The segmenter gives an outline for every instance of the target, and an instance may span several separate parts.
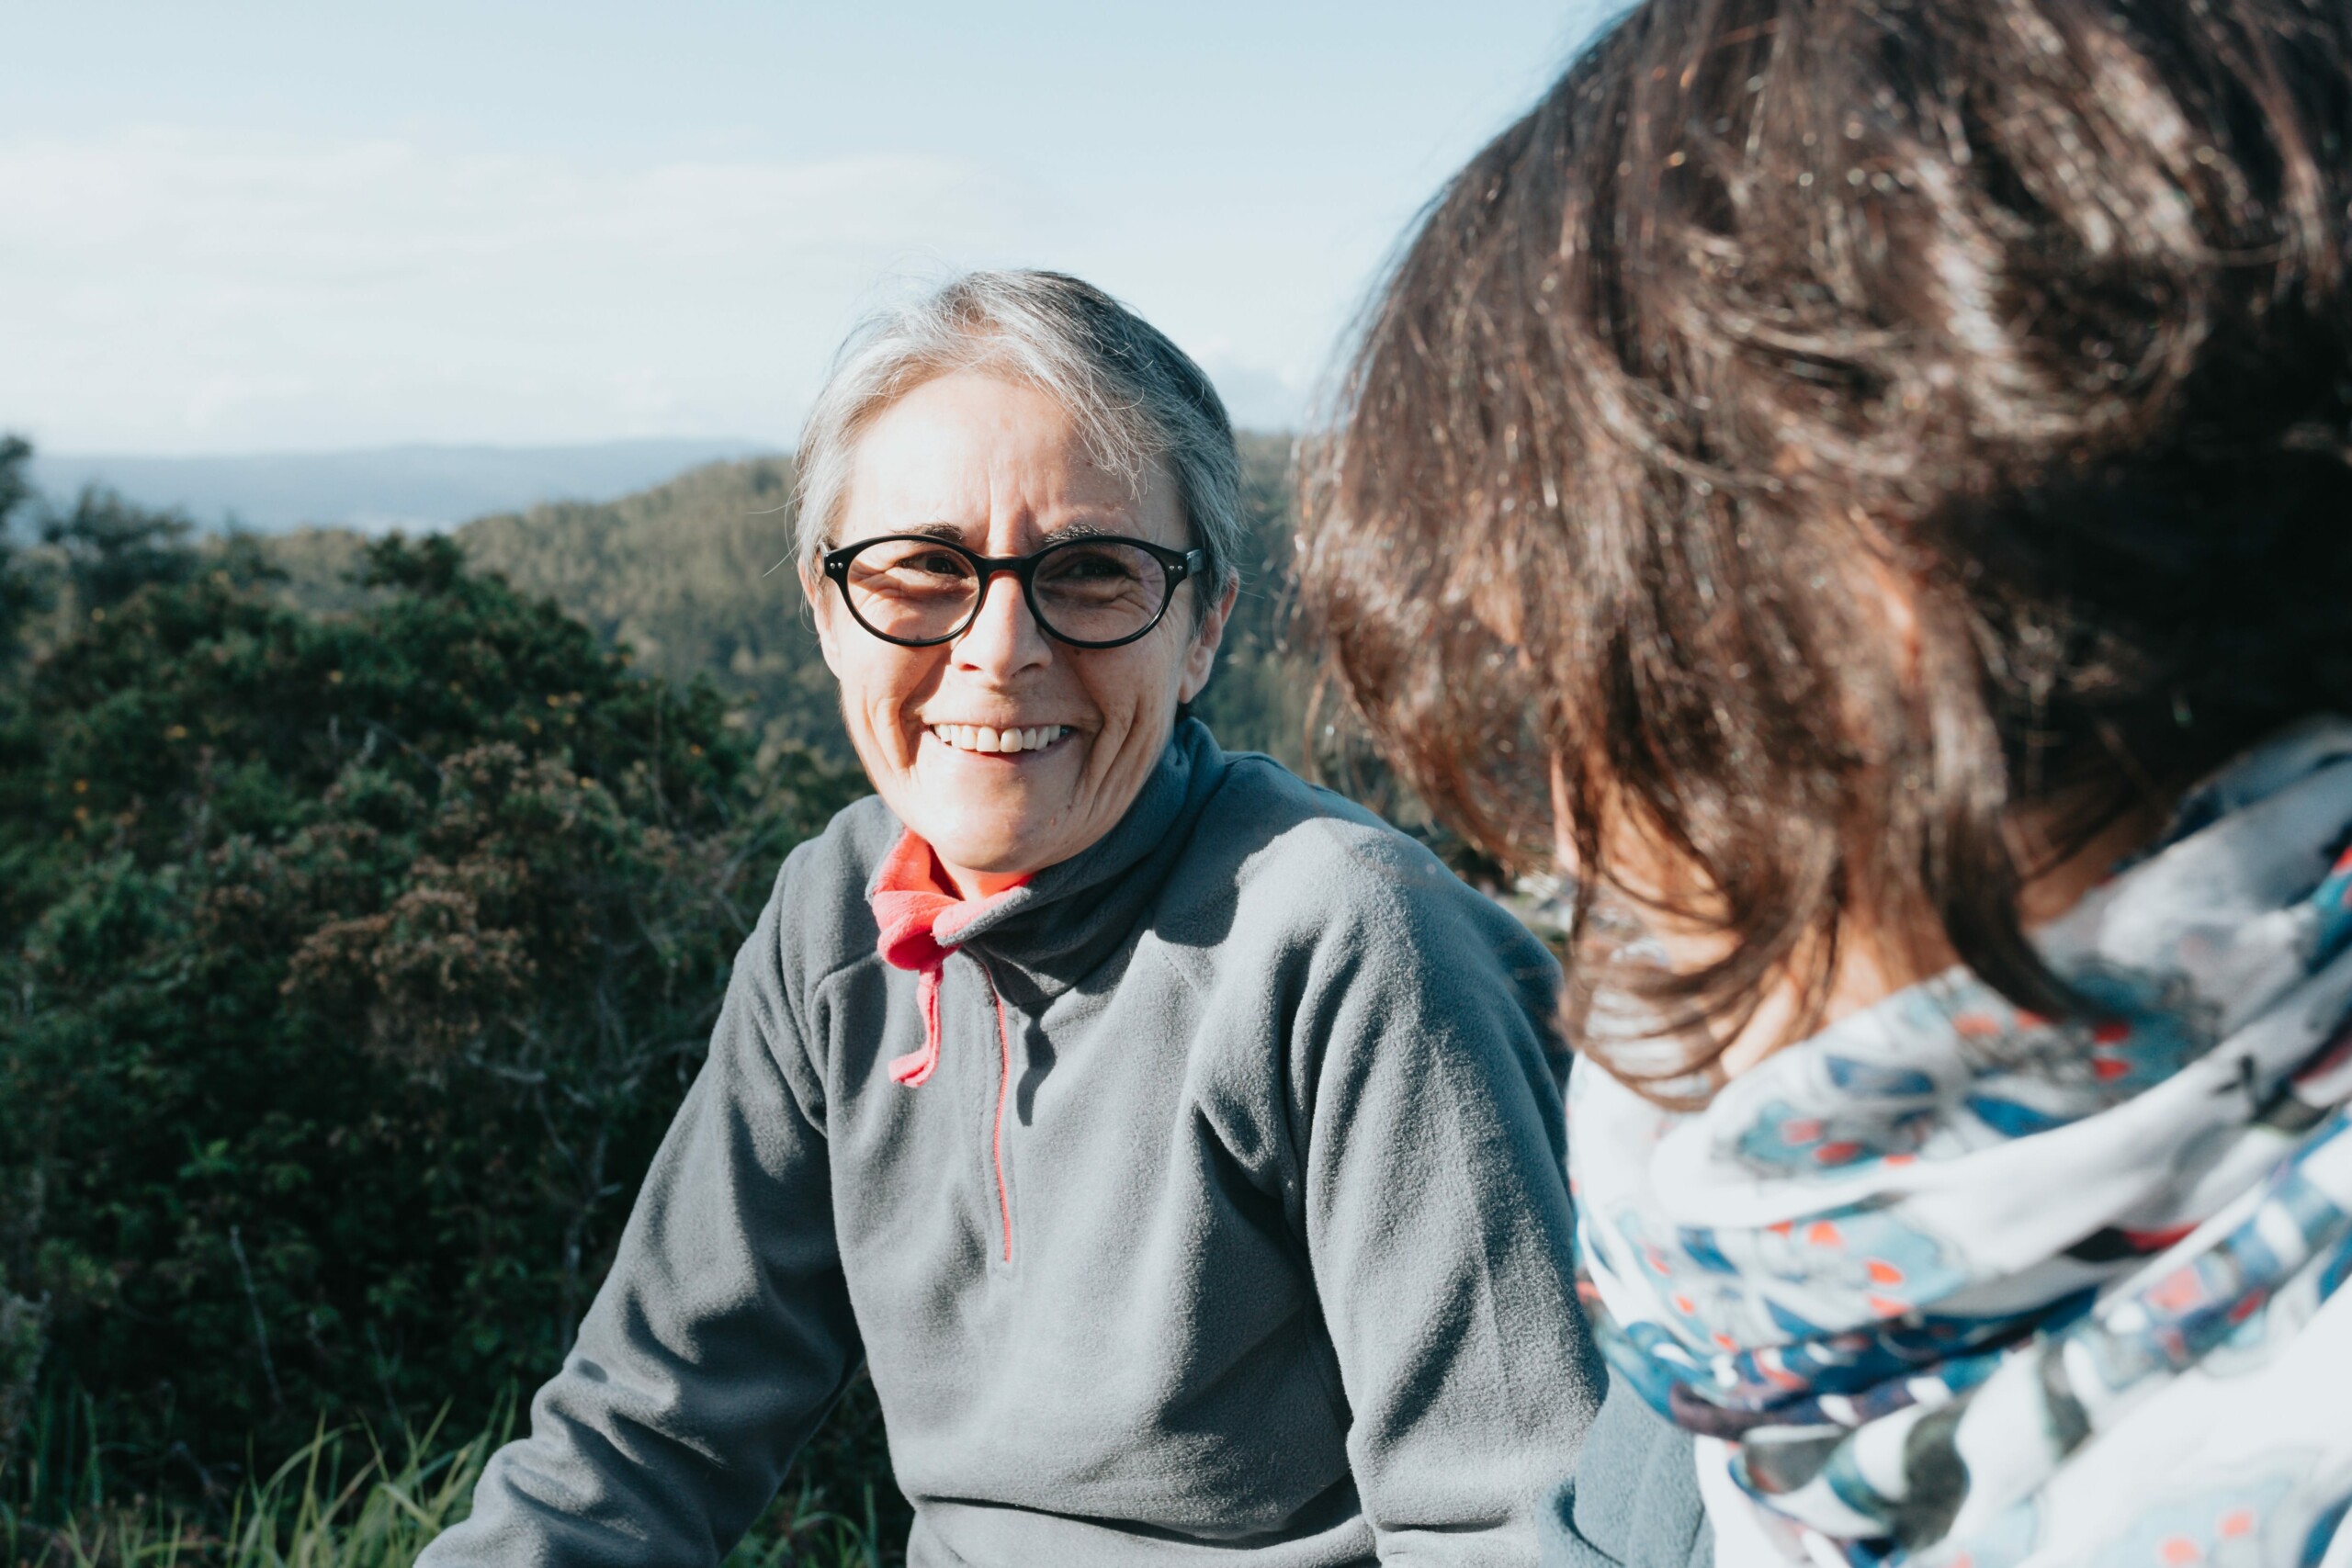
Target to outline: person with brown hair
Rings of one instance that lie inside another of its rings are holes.
[[[1425,217],[1369,315],[1329,426],[1304,453],[1304,596],[1355,707],[1437,815],[1505,863],[1572,878],[1569,1136],[1581,1292],[1614,1371],[1609,1402],[1558,1506],[1556,1551],[1571,1562],[2336,1563],[2352,1560],[2352,9],[2338,0],[1644,0],[1591,44],[1540,104],[1463,169]]]

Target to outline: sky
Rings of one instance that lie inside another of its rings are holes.
[[[862,313],[971,265],[1041,265],[1080,274],[1125,299],[1207,366],[1246,426],[1295,424],[1386,256],[1448,174],[1531,104],[1612,6],[1606,0],[1185,0],[1185,4],[749,4],[740,0],[356,5],[0,0],[0,424],[56,453],[198,454],[337,449],[422,441],[527,445],[652,436],[731,437],[786,446],[836,345]]]

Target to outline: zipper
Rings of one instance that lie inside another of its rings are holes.
[[[1013,1237],[1004,1153],[1005,1119],[1012,1078],[1012,1055],[1007,1010],[984,961],[978,965],[988,983],[998,1021],[1000,1043],[1000,1083],[994,1116],[991,1145],[993,1168],[999,1202],[1002,1241],[1002,1262],[1010,1265],[1013,1255]]]

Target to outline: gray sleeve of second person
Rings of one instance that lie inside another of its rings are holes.
[[[862,1355],[833,1235],[820,1087],[802,1050],[780,973],[775,900],[738,958],[707,1059],[652,1163],[608,1274],[561,1369],[533,1400],[531,1434],[493,1455],[477,1488],[472,1516],[428,1548],[418,1568],[710,1568],[759,1515],[796,1452],[846,1384]]]
[[[1692,1438],[1653,1413],[1623,1380],[1611,1375],[1605,1402],[1578,1461],[1576,1474],[1555,1493],[1544,1518],[1543,1568],[1710,1568],[1714,1560],[1713,1537],[1699,1488]]]
[[[1351,1413],[1350,1458],[1384,1563],[1534,1564],[1541,1511],[1569,1472],[1600,1402],[1604,1374],[1574,1298],[1560,1098],[1546,1048],[1555,971],[1544,953],[1507,917],[1455,886],[1418,894],[1408,885],[1362,901],[1321,940],[1301,1022],[1310,1077],[1306,1196],[1309,1253]]]

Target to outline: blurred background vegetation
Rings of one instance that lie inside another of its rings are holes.
[[[786,851],[863,790],[786,553],[786,460],[714,464],[617,502],[545,505],[412,542],[332,531],[223,536],[95,490],[66,500],[31,492],[23,442],[3,441],[0,460],[0,1553],[7,1562],[403,1563],[464,1501],[484,1450],[559,1359],[605,1267],[646,1163],[699,1063],[732,960]],[[1227,745],[1305,760],[1310,694],[1306,664],[1283,640],[1291,536],[1283,440],[1246,441],[1254,558],[1217,675],[1197,708]],[[886,1562],[907,1528],[869,1391],[860,1386],[827,1426],[736,1562]]]

